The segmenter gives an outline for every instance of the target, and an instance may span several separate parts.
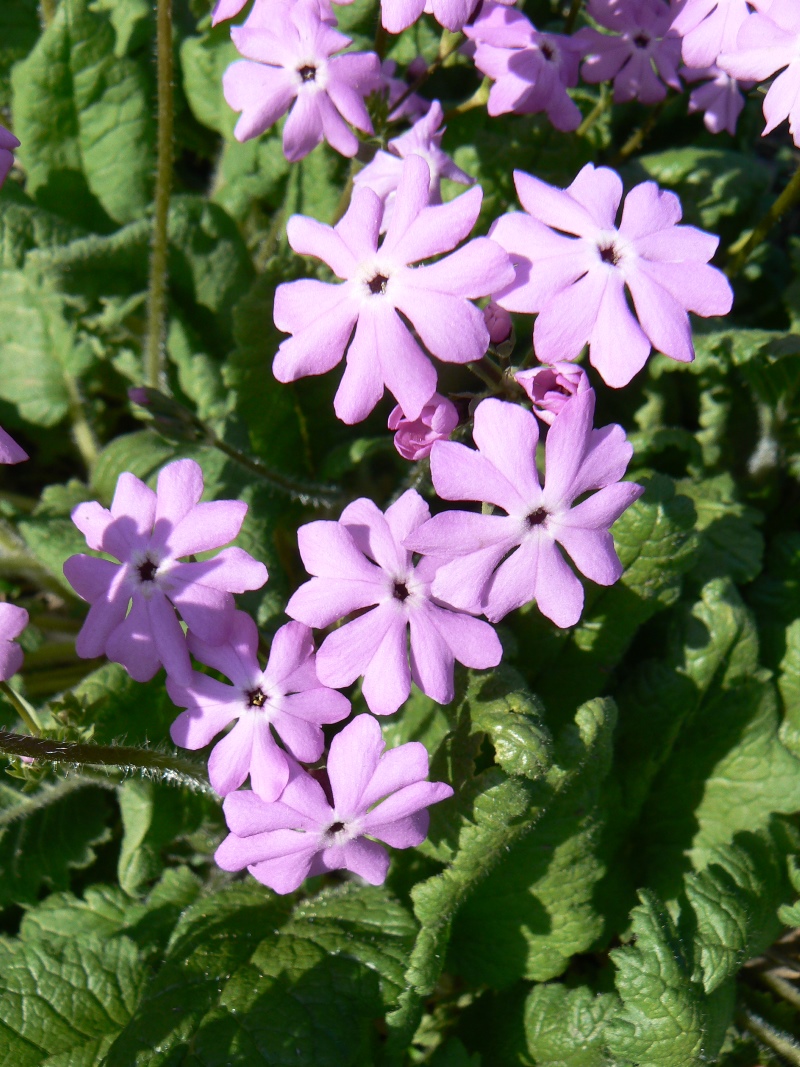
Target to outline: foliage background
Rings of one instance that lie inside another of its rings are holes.
[[[430,838],[420,849],[394,854],[388,885],[377,890],[331,876],[286,899],[215,869],[211,855],[225,831],[218,801],[199,785],[200,762],[170,774],[4,761],[0,799],[0,1066],[27,1067],[431,1064],[435,1067],[750,1065],[799,1061],[795,939],[800,798],[800,421],[800,251],[790,214],[737,277],[733,315],[696,324],[697,362],[687,367],[656,356],[626,391],[599,389],[598,423],[621,421],[636,445],[632,475],[648,489],[613,529],[626,574],[615,588],[587,588],[587,612],[573,631],[557,631],[531,607],[503,621],[504,665],[492,674],[459,675],[457,701],[443,709],[418,693],[384,728],[390,745],[419,738],[432,754],[432,777],[453,783],[457,797],[433,810]],[[334,420],[331,377],[279,386],[269,370],[279,336],[270,323],[274,285],[316,269],[287,249],[284,221],[296,211],[330,222],[340,208],[350,165],[324,146],[290,167],[276,131],[241,146],[219,80],[234,54],[226,26],[211,30],[206,0],[175,0],[175,187],[169,215],[168,381],[173,397],[204,424],[145,420],[126,393],[141,380],[156,143],[154,19],[149,0],[59,0],[4,0],[0,8],[0,109],[23,145],[0,201],[0,421],[34,458],[4,472],[0,504],[0,589],[31,612],[22,683],[52,740],[145,746],[166,754],[173,709],[160,679],[139,686],[116,665],[76,660],[73,643],[85,609],[62,577],[63,560],[83,543],[68,514],[83,499],[108,501],[123,469],[149,480],[171,458],[190,455],[202,464],[209,498],[239,496],[251,506],[239,543],[269,565],[269,585],[239,600],[269,636],[282,622],[285,599],[304,577],[294,541],[297,523],[333,512],[303,504],[306,483],[335,483],[344,498],[371,495],[381,507],[410,482],[430,494],[429,481],[397,456],[384,426],[389,404],[353,430]],[[450,117],[445,147],[484,187],[483,227],[514,203],[512,167],[565,186],[586,160],[619,165],[628,186],[649,176],[681,196],[686,220],[721,234],[723,250],[751,228],[787,182],[797,156],[783,129],[761,142],[760,97],[752,93],[736,137],[711,137],[675,93],[656,117],[636,103],[606,110],[584,135],[556,133],[541,117],[489,119],[481,107]],[[469,63],[455,55],[424,90],[452,110],[479,86]],[[390,58],[436,57],[439,29],[426,19],[390,42]],[[377,8],[367,0],[337,10],[342,30],[371,48]],[[532,0],[524,8],[537,25],[561,25],[556,4]],[[472,388],[467,371],[448,368],[445,389]],[[577,90],[578,104],[589,115],[600,90]],[[0,724],[18,730],[15,709],[2,705]],[[530,332],[520,322],[518,359]]]

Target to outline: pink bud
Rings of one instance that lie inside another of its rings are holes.
[[[534,413],[547,424],[551,424],[570,398],[592,389],[588,377],[581,366],[568,362],[557,362],[517,373],[515,377],[532,402]]]
[[[389,417],[388,424],[389,430],[396,430],[394,444],[401,456],[411,461],[417,461],[428,456],[435,441],[448,438],[459,422],[458,411],[452,402],[435,392],[416,420],[407,420],[399,406],[395,407]]]
[[[150,397],[148,388],[144,387],[130,387],[128,390],[128,398],[130,402],[139,406],[148,406],[150,403]]]
[[[512,331],[512,322],[510,313],[491,301],[483,311],[485,323],[489,333],[491,343],[496,346],[505,342],[510,338]]]

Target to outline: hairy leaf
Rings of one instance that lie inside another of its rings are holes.
[[[619,1002],[612,993],[597,994],[583,985],[573,989],[559,983],[535,985],[527,999],[524,1012],[527,1047],[533,1062],[541,1067],[606,1067],[607,1061],[604,1050],[606,1025],[618,1008]]]

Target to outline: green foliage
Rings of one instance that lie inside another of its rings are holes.
[[[604,1049],[606,1025],[618,1009],[618,1000],[611,994],[597,994],[585,986],[570,988],[561,984],[552,983],[535,986],[526,1000],[524,1015],[527,1049],[534,1063],[543,1067],[606,1067],[607,1061]]]

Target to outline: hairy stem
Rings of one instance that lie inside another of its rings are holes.
[[[594,107],[584,119],[576,131],[577,135],[583,137],[591,130],[607,109],[611,99],[611,95],[607,90],[606,85],[601,85],[600,96],[598,101]]]
[[[73,431],[73,438],[88,471],[94,466],[100,451],[100,445],[86,413],[84,401],[79,385],[75,378],[65,374],[64,378],[69,398],[69,410]]]
[[[154,389],[161,385],[163,374],[163,355],[167,294],[168,246],[168,218],[173,166],[173,57],[172,34],[172,0],[157,0],[157,73],[158,95],[158,146],[154,220],[151,250],[148,314],[145,359],[145,378]]]
[[[786,213],[800,201],[800,166],[798,168],[788,184],[743,243],[741,238],[728,249],[728,263],[724,271],[730,278],[735,277],[745,265],[751,254]]]
[[[23,698],[5,681],[0,681],[0,689],[6,696],[15,709],[30,732],[37,737],[41,734],[42,728],[35,710],[27,701]]]
[[[63,742],[46,738],[26,736],[0,730],[0,753],[7,755],[61,763],[147,771],[165,779],[180,780],[206,792],[210,789],[203,765],[197,762],[138,747],[112,745],[106,746],[87,743]]]
[[[789,1063],[800,1067],[800,1046],[787,1035],[776,1030],[760,1017],[744,1007],[740,1012],[738,1018],[739,1024],[752,1033],[757,1038]]]
[[[335,487],[301,482],[274,471],[257,459],[229,445],[213,434],[210,443],[234,461],[258,476],[273,487],[297,500],[302,504],[317,507],[326,507],[335,504],[341,497],[340,491]]]
[[[651,109],[646,120],[630,137],[617,154],[612,161],[612,166],[617,166],[625,161],[641,148],[647,138],[657,124],[666,105],[667,97]]]

